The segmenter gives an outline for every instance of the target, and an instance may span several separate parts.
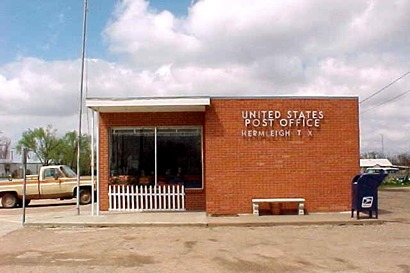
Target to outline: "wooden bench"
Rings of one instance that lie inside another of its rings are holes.
[[[294,202],[298,203],[298,215],[304,215],[304,207],[305,199],[303,198],[264,198],[262,199],[252,199],[253,209],[253,214],[255,215],[259,215],[259,203],[283,203]]]

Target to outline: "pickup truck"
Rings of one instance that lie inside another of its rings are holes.
[[[72,169],[65,165],[54,165],[52,166],[43,166],[40,168],[39,175],[32,175],[26,176],[26,205],[30,204],[30,200],[37,199],[69,199],[77,197],[77,175]],[[2,206],[5,208],[13,208],[22,205],[23,197],[23,179],[16,180],[13,180],[0,182],[0,195]],[[79,191],[80,198],[79,203],[83,205],[91,203],[91,192],[92,186],[91,177],[81,177]]]

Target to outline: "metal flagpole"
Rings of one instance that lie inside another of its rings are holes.
[[[28,150],[27,148],[23,148],[22,156],[23,172],[23,192],[22,209],[23,213],[22,214],[22,225],[24,226],[26,218],[26,186],[27,160],[27,154]]]
[[[76,206],[78,216],[80,213],[80,161],[81,141],[81,134],[82,136],[81,129],[82,116],[83,96],[84,83],[85,61],[85,54],[86,38],[87,16],[88,5],[87,0],[84,0],[83,26],[82,48],[81,69],[80,95],[79,108],[79,121],[78,132],[77,155],[77,202]]]

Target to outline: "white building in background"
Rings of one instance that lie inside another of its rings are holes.
[[[23,167],[21,155],[17,153],[13,148],[9,153],[5,159],[0,159],[0,177],[7,177],[11,176],[16,177],[21,177],[23,172]],[[27,174],[38,174],[38,170],[42,165],[41,163],[34,153],[30,153],[27,162]]]
[[[360,165],[361,173],[365,173],[368,168],[392,168],[393,166],[393,164],[387,159],[360,159]]]

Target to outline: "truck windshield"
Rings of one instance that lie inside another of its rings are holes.
[[[63,173],[64,173],[66,177],[73,178],[77,176],[75,172],[67,166],[61,166],[61,169]]]

